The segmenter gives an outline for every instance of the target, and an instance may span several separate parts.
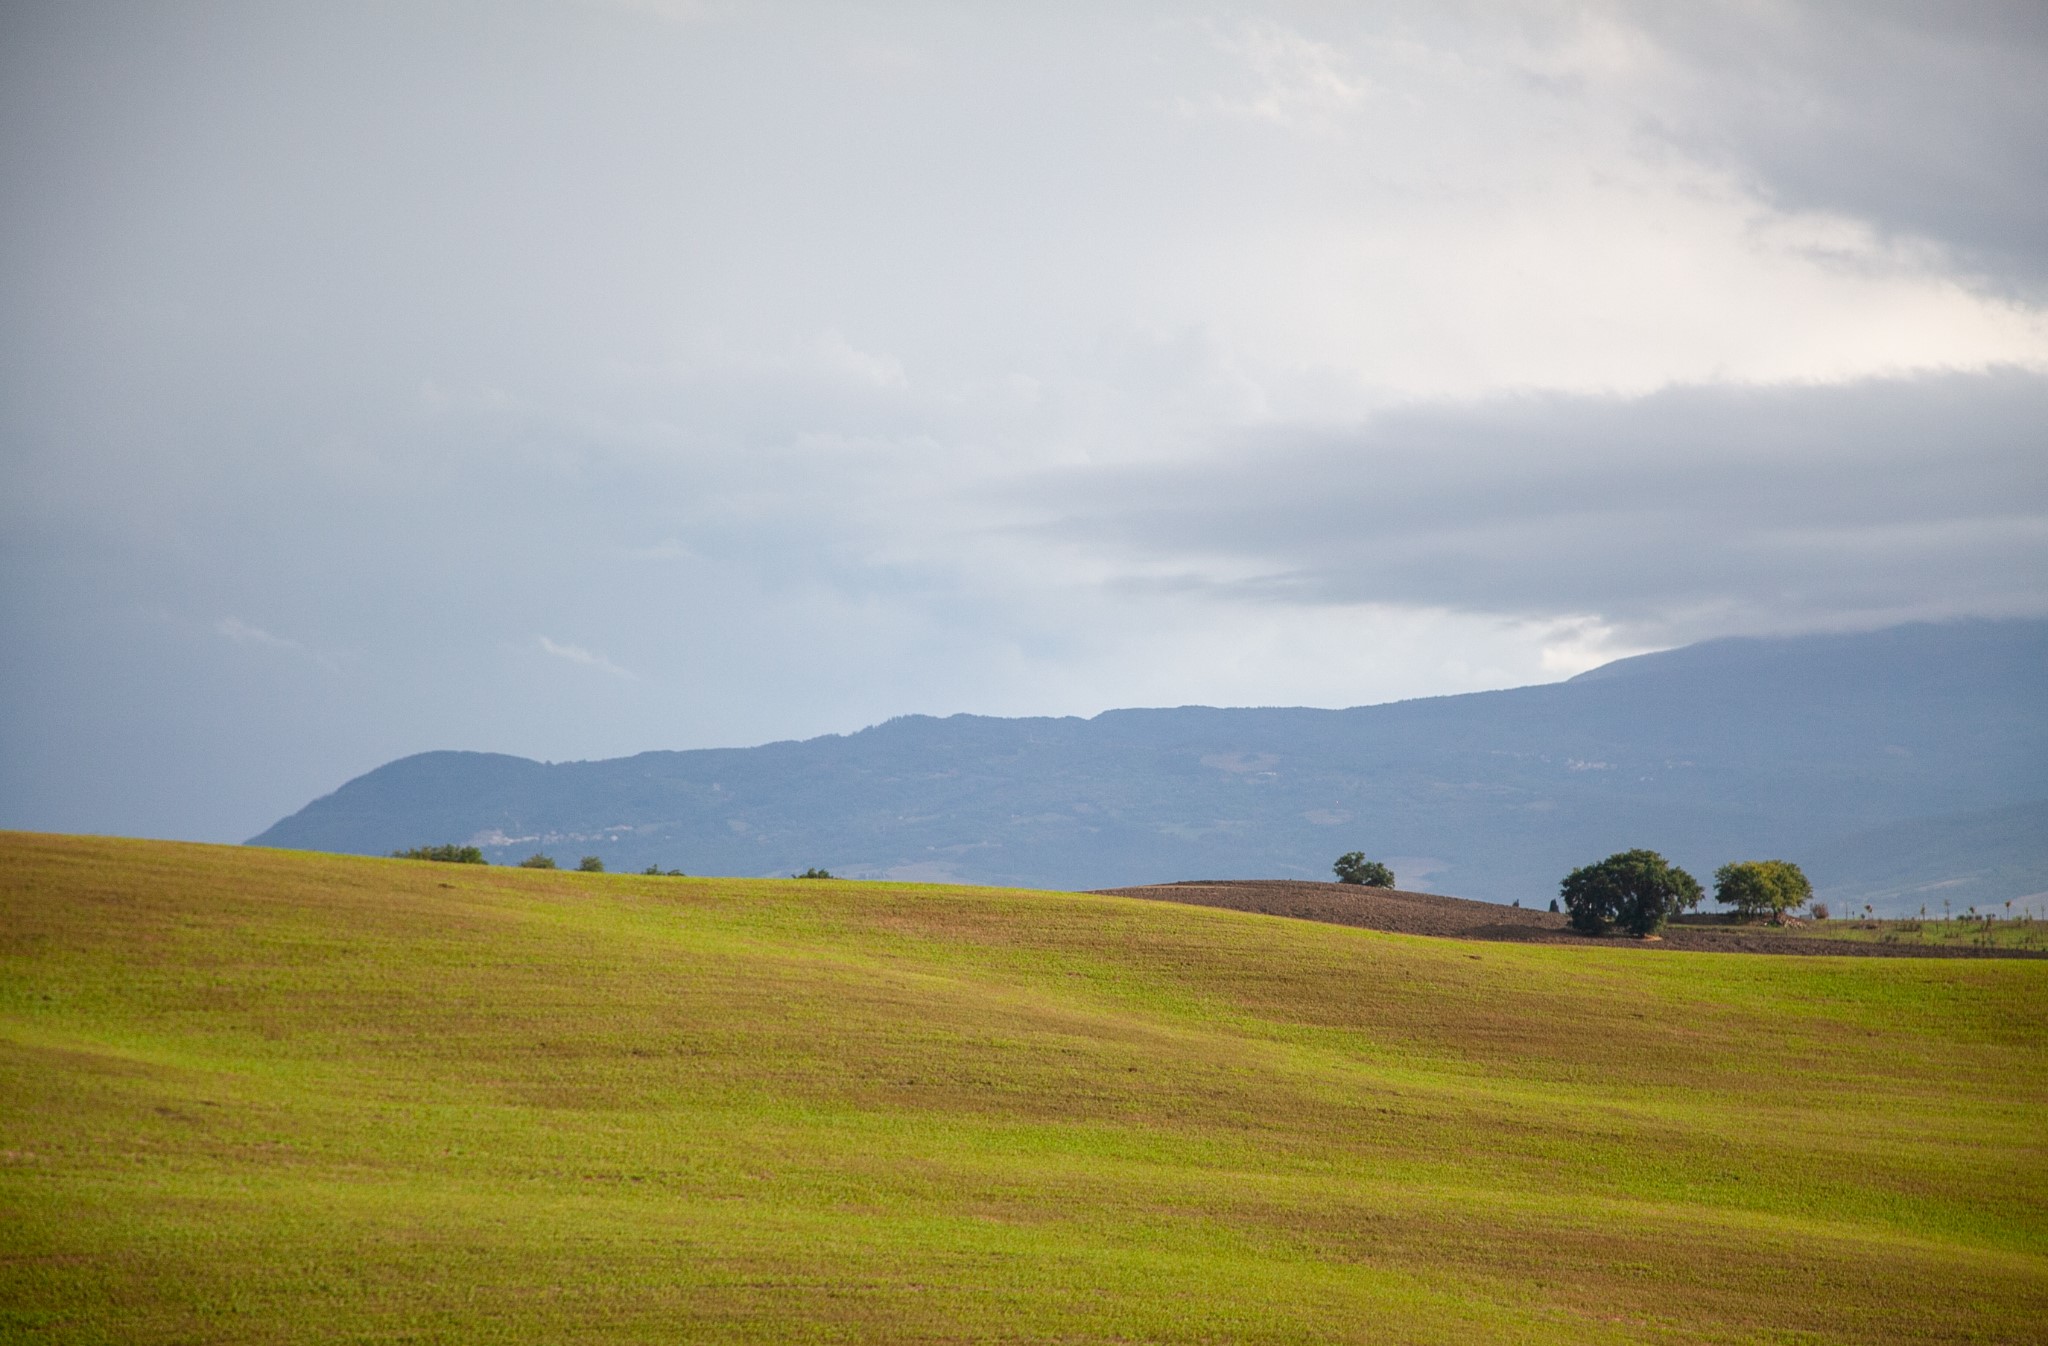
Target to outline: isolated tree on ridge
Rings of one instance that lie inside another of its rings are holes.
[[[1748,918],[1766,917],[1776,924],[1786,911],[1794,910],[1806,904],[1812,897],[1812,885],[1798,865],[1780,860],[1731,862],[1720,867],[1715,873],[1715,901],[1735,908],[1739,915]]]
[[[1560,893],[1571,926],[1585,933],[1601,934],[1614,927],[1639,936],[1655,932],[1672,916],[1699,903],[1703,890],[1692,876],[1654,851],[1638,849],[1617,853],[1596,864],[1575,870],[1562,881]]]
[[[1383,863],[1367,859],[1362,852],[1353,851],[1340,856],[1332,867],[1340,883],[1386,888],[1394,888],[1396,880],[1393,872]]]

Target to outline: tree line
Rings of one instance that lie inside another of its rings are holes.
[[[1560,898],[1551,902],[1550,911],[1564,911],[1572,928],[1596,935],[1616,929],[1639,936],[1657,932],[1673,917],[1698,905],[1705,895],[1700,883],[1690,874],[1649,849],[1623,851],[1571,872],[1560,884]],[[1714,899],[1745,919],[1767,919],[1774,923],[1812,900],[1812,886],[1798,864],[1776,859],[1727,863],[1716,870]],[[1391,889],[1397,884],[1390,867],[1354,850],[1339,857],[1332,867],[1339,883]]]

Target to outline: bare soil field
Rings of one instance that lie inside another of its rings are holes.
[[[1478,940],[1555,944],[1584,944],[1695,951],[1894,957],[2048,957],[2041,951],[1971,946],[1888,944],[1734,924],[1713,918],[1668,925],[1659,937],[1587,936],[1571,930],[1562,914],[1440,895],[1333,883],[1286,880],[1196,881],[1102,890],[1104,894],[1239,910],[1392,932]]]

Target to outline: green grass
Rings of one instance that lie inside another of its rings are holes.
[[[2031,961],[1795,958],[1456,943],[1109,897],[921,886],[590,875],[98,839],[0,836],[0,1339],[79,1342],[519,1341],[1594,1342],[2042,1341],[2048,1303],[2048,965]]]
[[[1764,932],[1776,937],[1926,946],[1938,948],[1989,948],[2048,953],[2048,923],[2025,911],[2013,914],[1995,913],[1941,917],[1875,918],[1838,916],[1831,919],[1799,918],[1774,926],[1761,919],[1743,920],[1729,913],[1686,914],[1676,917],[1671,924],[1684,930],[1737,937]]]
[[[2010,918],[1995,916],[1984,918],[1835,919],[1809,922],[1791,932],[1806,937],[1945,947],[1985,947],[2048,951],[2048,924],[2030,917]]]

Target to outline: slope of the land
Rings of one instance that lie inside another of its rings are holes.
[[[1888,943],[1870,939],[1830,939],[1823,928],[1774,929],[1762,924],[1682,917],[1650,941],[1621,936],[1588,936],[1572,930],[1565,915],[1441,895],[1340,884],[1277,880],[1184,881],[1101,891],[1105,894],[1296,918],[1388,932],[1466,939],[1549,944],[1575,944],[1668,951],[1849,956],[1994,957],[2048,958],[2048,951],[2006,944]]]
[[[609,761],[550,764],[491,754],[429,753],[381,766],[266,830],[257,844],[373,854],[424,844],[473,841],[501,862],[546,849],[568,859],[595,852],[614,870],[658,864],[699,873],[772,875],[818,866],[858,876],[1087,888],[1169,881],[1207,873],[1319,880],[1337,854],[1358,848],[1392,864],[1406,886],[1541,907],[1568,870],[1617,850],[1647,845],[1702,874],[1731,859],[1782,857],[1804,862],[1825,900],[1911,910],[1931,892],[1980,906],[2048,891],[2048,832],[2014,806],[2048,798],[2048,622],[1923,625],[1864,635],[1723,641],[1617,663],[1562,684],[1342,710],[1193,708],[1109,712],[1090,720],[905,717],[852,735],[731,750],[650,753]]]
[[[2048,968],[2033,961],[1756,958],[1437,940],[1108,896],[905,886],[583,875],[96,839],[0,836],[0,1339],[120,1343],[381,1341],[2026,1342],[2048,1321]]]

